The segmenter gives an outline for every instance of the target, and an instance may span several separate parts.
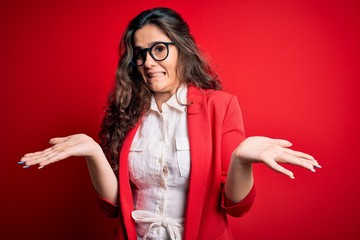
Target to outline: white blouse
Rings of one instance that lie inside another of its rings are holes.
[[[183,104],[187,104],[187,89],[185,86],[178,89],[177,93],[161,106],[163,112],[159,112],[155,101],[152,97],[151,108],[149,112],[143,119],[135,136],[130,149],[129,160],[129,174],[133,192],[134,210],[132,216],[136,223],[136,230],[138,235],[138,239],[182,239],[183,226],[190,170],[190,151],[187,124],[187,119],[186,108]]]

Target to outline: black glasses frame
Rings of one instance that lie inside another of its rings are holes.
[[[140,49],[137,55],[132,58],[131,62],[132,64],[137,66],[141,66],[145,63],[147,55],[147,52],[149,52],[150,56],[156,61],[162,61],[166,59],[168,57],[169,53],[169,45],[176,45],[172,42],[155,42],[152,46],[148,48]],[[167,53],[165,57],[164,58],[159,60],[155,58],[152,52],[153,48],[158,44],[162,44],[166,46]],[[140,56],[141,56],[142,60],[142,64],[138,65],[137,62],[137,57]]]

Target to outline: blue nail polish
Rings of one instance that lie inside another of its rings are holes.
[[[30,168],[30,165],[26,165],[22,167],[25,168],[23,169]]]
[[[16,163],[20,165],[25,164],[25,162],[20,161]]]

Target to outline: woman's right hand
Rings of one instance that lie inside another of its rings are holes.
[[[90,158],[94,158],[100,154],[103,154],[101,147],[90,137],[84,134],[77,134],[69,136],[60,138],[54,138],[50,139],[49,143],[53,145],[53,146],[42,151],[31,153],[25,154],[20,160],[19,164],[24,164],[24,169],[34,165],[39,165],[39,169],[44,167],[48,165],[70,157],[77,156],[81,156]]]

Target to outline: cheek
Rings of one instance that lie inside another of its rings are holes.
[[[166,66],[169,71],[173,73],[174,71],[175,73],[178,62],[178,53],[176,52],[170,52],[170,53],[166,60],[165,59],[166,63]]]
[[[169,61],[168,67],[168,71],[169,69],[170,71],[173,76],[176,72],[177,64],[177,58],[173,58],[175,59],[171,59],[171,61]]]
[[[172,69],[173,75],[173,77],[178,78],[179,71],[178,64],[177,66],[178,62],[176,60],[175,62]]]

